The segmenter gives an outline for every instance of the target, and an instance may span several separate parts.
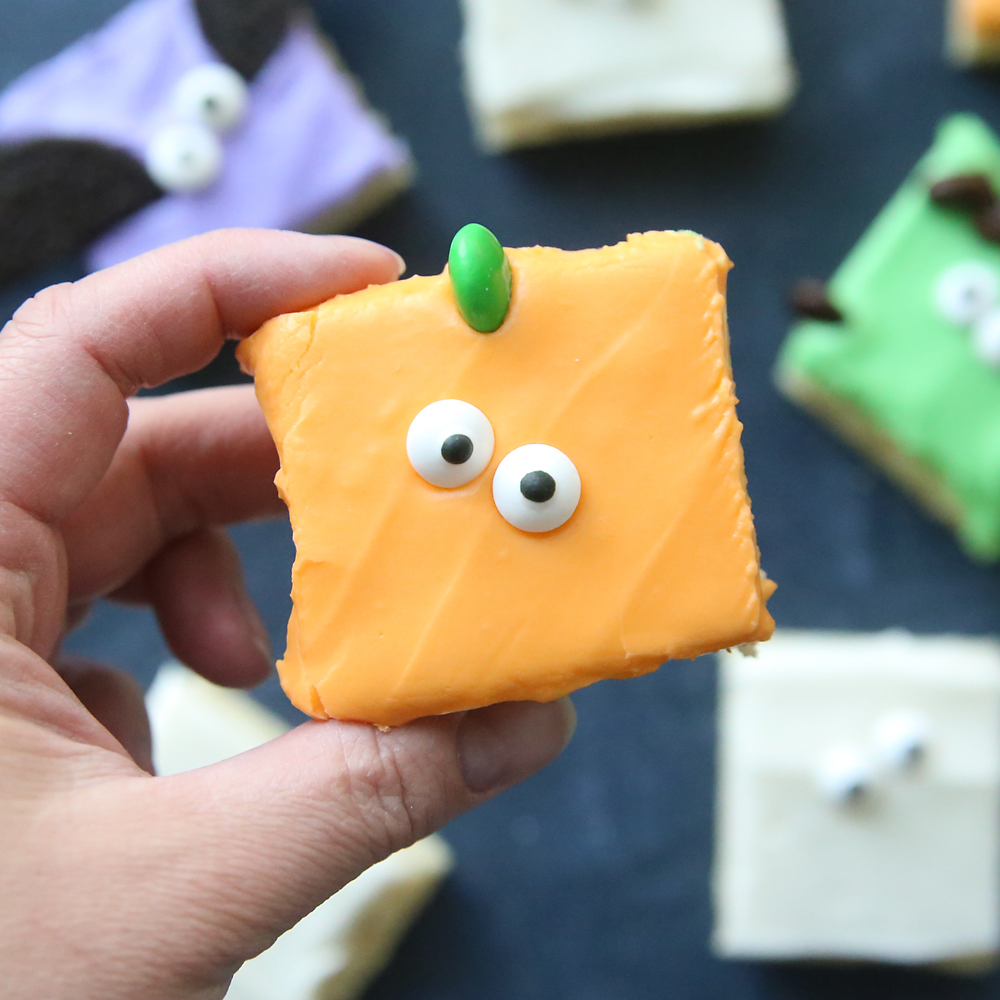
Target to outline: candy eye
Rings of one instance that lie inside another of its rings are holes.
[[[579,473],[570,459],[556,448],[541,444],[521,446],[509,453],[498,465],[493,480],[493,496],[498,512],[513,526],[526,532],[543,532],[550,531],[564,524],[574,513],[580,500],[581,484]]]
[[[238,72],[228,65],[220,63],[210,63],[201,65],[187,72],[176,84],[173,95],[173,106],[178,115],[185,120],[196,122],[218,131],[226,131],[238,125],[245,115],[248,98],[247,85]]]
[[[903,771],[916,767],[926,756],[929,737],[929,725],[923,713],[906,709],[890,713],[882,717],[876,724],[873,735],[874,744],[883,763],[894,770]]]
[[[480,410],[468,403],[458,400],[449,399],[435,402],[422,409],[413,420],[408,431],[406,443],[407,455],[415,471],[430,484],[444,488],[457,488],[470,482],[484,471],[492,458],[495,442],[493,429],[488,419]]]
[[[986,314],[1000,300],[1000,277],[991,267],[973,260],[951,266],[938,278],[934,291],[935,304],[942,317],[954,323],[966,326]]]
[[[971,334],[971,341],[974,352],[979,359],[994,368],[1000,368],[1000,309],[993,309],[974,322]]]
[[[219,141],[210,130],[199,124],[187,123],[166,126],[154,134],[147,149],[146,166],[152,180],[166,191],[180,193],[192,193],[205,188],[217,178],[222,166],[222,150]]]
[[[865,754],[853,745],[839,745],[831,748],[823,754],[815,775],[818,788],[825,797],[835,803],[844,805],[859,802],[871,794],[874,782],[873,770]]]

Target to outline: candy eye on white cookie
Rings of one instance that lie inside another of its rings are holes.
[[[900,772],[910,771],[917,767],[926,757],[930,738],[930,725],[924,713],[911,709],[901,709],[887,713],[877,720],[872,735],[872,742],[881,765],[888,770]]]
[[[930,725],[925,715],[918,711],[907,708],[887,712],[876,720],[869,740],[862,743],[843,743],[832,746],[820,757],[815,773],[816,784],[823,796],[833,803],[847,805],[869,798],[878,783],[916,770],[926,757],[930,738]]]
[[[862,801],[871,794],[876,778],[875,770],[869,757],[861,747],[851,744],[838,744],[828,749],[819,760],[815,775],[816,784],[822,795],[832,803],[840,805],[848,805]]]

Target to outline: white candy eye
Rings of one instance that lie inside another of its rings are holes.
[[[199,123],[220,132],[232,129],[241,122],[245,114],[248,100],[248,88],[242,76],[233,68],[223,63],[207,63],[199,66],[187,72],[176,84],[173,94],[173,108],[180,118]]]
[[[869,795],[874,783],[874,772],[866,755],[857,747],[850,745],[838,745],[825,752],[820,761],[816,773],[816,782],[821,793],[831,801],[841,804],[848,804],[861,801]]]
[[[580,499],[581,483],[579,473],[570,459],[556,448],[542,444],[533,444],[520,447],[509,453],[498,465],[493,480],[493,496],[498,512],[514,527],[529,532],[545,532],[560,527],[574,514]]]
[[[976,321],[972,327],[971,341],[973,349],[978,358],[994,368],[1000,368],[1000,309],[993,309]]]
[[[887,714],[877,721],[873,734],[874,744],[881,760],[885,766],[901,771],[911,769],[920,763],[926,755],[929,738],[929,723],[923,714],[914,710],[904,709]]]
[[[433,485],[445,488],[457,488],[470,482],[484,471],[492,458],[495,442],[493,429],[488,419],[480,410],[468,403],[459,400],[447,399],[430,404],[418,413],[412,422],[407,434],[406,449],[411,465],[420,476]]]
[[[147,148],[146,166],[152,180],[167,192],[190,193],[201,190],[210,184],[218,177],[222,164],[222,148],[216,136],[204,126],[193,123],[167,125],[154,134]]]
[[[994,269],[978,261],[967,261],[951,266],[938,278],[934,290],[934,299],[938,310],[945,319],[960,325],[967,325],[986,314],[1000,300],[1000,277]]]

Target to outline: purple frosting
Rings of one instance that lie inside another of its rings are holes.
[[[225,161],[219,179],[196,195],[168,194],[109,230],[88,249],[90,267],[103,268],[159,246],[217,228],[235,226],[294,228],[355,194],[376,175],[405,166],[410,158],[406,145],[389,133],[379,118],[364,106],[350,78],[338,70],[310,22],[295,21],[284,41],[250,84],[246,120],[233,132],[222,137]],[[0,94],[0,143],[45,137],[87,138],[126,148],[143,161],[147,142],[156,129],[172,120],[169,95],[182,74],[198,65],[219,60],[203,36],[191,0],[136,0],[99,29],[23,75]]]

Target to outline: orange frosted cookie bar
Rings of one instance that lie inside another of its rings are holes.
[[[730,264],[720,247],[691,232],[650,232],[604,249],[569,252],[541,247],[500,251],[494,275],[483,277],[480,303],[455,249],[450,270],[336,297],[314,310],[273,319],[239,348],[282,458],[276,483],[289,508],[296,546],[287,652],[279,667],[283,686],[294,704],[311,715],[398,725],[417,717],[514,700],[551,700],[602,678],[637,676],[669,660],[768,638],[774,626],[764,604],[774,586],[762,576],[744,475],[726,328],[725,281]]]
[[[950,0],[951,6],[949,20],[949,53],[954,61],[963,64],[992,63],[1000,61],[1000,0]]]

